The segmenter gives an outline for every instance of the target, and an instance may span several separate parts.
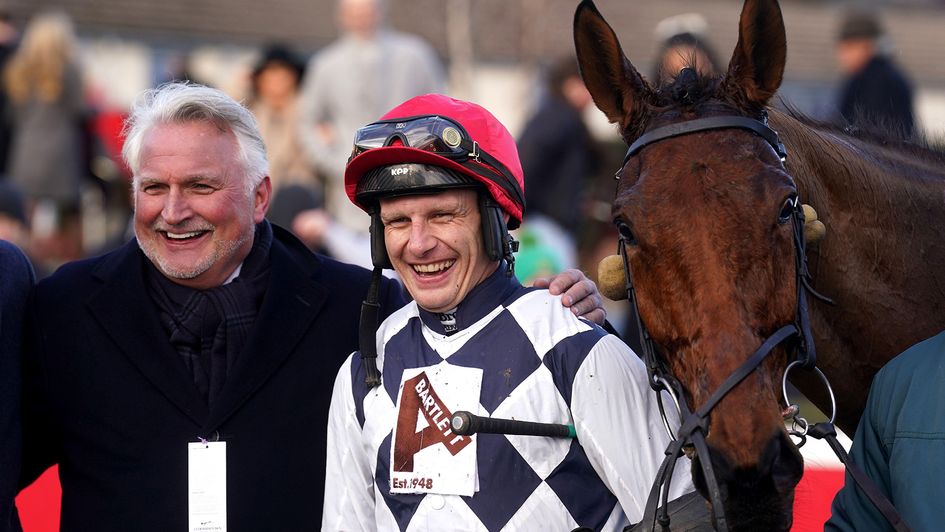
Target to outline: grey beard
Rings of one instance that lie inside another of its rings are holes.
[[[192,266],[184,269],[172,267],[163,257],[158,254],[151,241],[138,240],[139,246],[148,259],[168,278],[186,280],[193,279],[206,272],[218,261],[226,257],[232,256],[245,243],[252,233],[235,240],[224,240],[215,243],[212,253]]]

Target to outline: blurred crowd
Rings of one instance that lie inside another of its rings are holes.
[[[376,120],[383,111],[414,95],[449,91],[443,61],[426,41],[389,27],[384,0],[339,0],[335,15],[340,37],[308,58],[298,53],[291,42],[274,43],[260,49],[247,81],[247,94],[238,94],[255,115],[267,145],[274,195],[269,220],[294,232],[313,249],[351,263],[369,266],[368,217],[346,201],[342,173],[356,126]],[[19,28],[0,12],[0,64],[3,72],[0,87],[0,238],[14,242],[28,253],[40,278],[67,261],[104,252],[130,238],[130,174],[120,160],[122,111],[101,106],[95,90],[85,86],[75,29],[64,12],[42,12]],[[606,143],[591,133],[587,120],[595,110],[573,57],[560,57],[539,66],[540,85],[518,139],[526,180],[527,208],[525,222],[516,236],[521,242],[517,274],[523,281],[577,266],[593,275],[598,260],[616,247],[609,209],[613,191],[612,173],[624,151],[617,137]],[[844,77],[831,112],[820,118],[850,127],[894,129],[905,136],[914,135],[913,89],[907,75],[894,63],[882,22],[873,12],[851,11],[836,32],[836,60]],[[719,73],[724,68],[708,40],[708,25],[701,15],[690,13],[666,19],[653,29],[659,52],[652,60],[648,82],[657,87],[692,59],[703,73]],[[184,68],[165,79],[196,79]],[[608,310],[619,317],[620,306]]]

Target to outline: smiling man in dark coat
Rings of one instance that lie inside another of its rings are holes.
[[[264,219],[272,195],[264,148],[255,121],[246,109],[218,90],[187,84],[170,84],[143,94],[131,112],[123,154],[134,175],[135,240],[103,257],[71,263],[37,285],[28,316],[27,354],[24,364],[24,437],[23,484],[30,482],[49,466],[58,462],[62,493],[61,530],[212,531],[297,531],[318,529],[324,488],[326,425],[333,380],[344,358],[357,348],[360,307],[370,281],[368,271],[314,255],[295,237]],[[381,318],[404,303],[398,284],[386,281],[380,287]],[[589,293],[586,279],[573,277],[557,287],[576,283],[570,297],[576,300]],[[595,292],[574,306],[576,312],[599,305],[599,295]]]
[[[357,321],[369,278],[366,271],[311,254],[295,237],[264,220],[271,192],[264,147],[251,113],[220,91],[195,85],[173,84],[144,94],[131,113],[124,155],[134,173],[135,240],[103,257],[69,264],[38,285],[30,312],[31,329],[25,369],[23,482],[30,482],[51,464],[59,463],[62,488],[62,530],[189,530],[188,521],[229,523],[229,531],[314,530],[319,523],[327,410],[336,369],[357,344]],[[201,461],[187,445],[204,440],[225,443],[225,509],[211,505],[208,515],[189,515],[189,465],[195,468]],[[396,283],[384,283],[381,291],[382,315],[404,303]]]

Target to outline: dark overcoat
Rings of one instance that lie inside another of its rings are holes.
[[[37,285],[30,310],[27,357],[24,363],[24,481],[30,481],[53,463],[59,463],[62,491],[62,531],[184,531],[188,525],[188,444],[202,437],[226,441],[228,531],[313,531],[320,527],[324,482],[327,416],[334,379],[341,364],[357,346],[360,306],[369,286],[370,272],[312,254],[288,232],[274,226],[270,283],[249,340],[210,410],[163,331],[145,284],[145,257],[134,241],[103,257],[71,263]],[[382,318],[404,303],[398,284],[385,281],[381,289]]]
[[[20,529],[14,502],[16,491],[16,480],[19,473],[21,446],[20,417],[20,369],[23,314],[34,278],[33,271],[27,258],[17,247],[6,241],[0,240],[0,532],[16,531]]]

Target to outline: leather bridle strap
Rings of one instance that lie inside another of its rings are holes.
[[[664,514],[668,510],[665,499],[669,489],[669,480],[673,467],[669,462],[675,462],[685,444],[691,440],[698,453],[715,515],[716,529],[720,531],[727,530],[722,502],[722,495],[713,471],[710,454],[705,440],[709,414],[725,396],[757,368],[773,350],[776,346],[798,334],[798,328],[793,324],[788,324],[778,329],[718,387],[704,404],[692,414],[686,415],[688,409],[685,401],[680,401],[681,414],[685,416],[678,432],[678,439],[670,444],[666,452],[666,457],[648,500],[645,517],[651,517],[657,522],[656,505],[660,497],[654,497],[664,484],[662,507]],[[666,375],[665,379],[675,381],[673,377]],[[663,523],[665,514],[658,520]]]
[[[767,124],[767,114],[763,111],[761,120],[747,117],[735,116],[722,116],[702,118],[673,124],[654,129],[640,136],[628,149],[624,158],[623,165],[634,155],[646,146],[661,140],[703,131],[723,129],[743,129],[756,133],[769,143],[783,162],[786,158],[786,149],[776,133]]]
[[[622,235],[618,242],[618,252],[622,259],[625,276],[625,288],[641,343],[642,357],[647,368],[649,384],[654,391],[658,393],[663,390],[663,385],[659,383],[658,377],[667,373],[655,351],[655,347],[641,318],[628,257],[626,249],[628,243]]]
[[[766,339],[764,343],[723,382],[703,405],[691,417],[706,418],[709,413],[730,391],[759,366],[777,345],[798,334],[798,328],[793,324],[787,324],[778,329]],[[683,422],[679,433],[685,435],[690,422],[689,420]],[[699,427],[694,422],[693,427]]]
[[[837,439],[835,429],[832,423],[824,422],[816,424],[810,428],[807,434],[815,438],[825,440],[834,452],[850,474],[857,486],[877,509],[896,532],[910,532],[910,528],[889,500],[863,470],[850,460],[849,456]]]

